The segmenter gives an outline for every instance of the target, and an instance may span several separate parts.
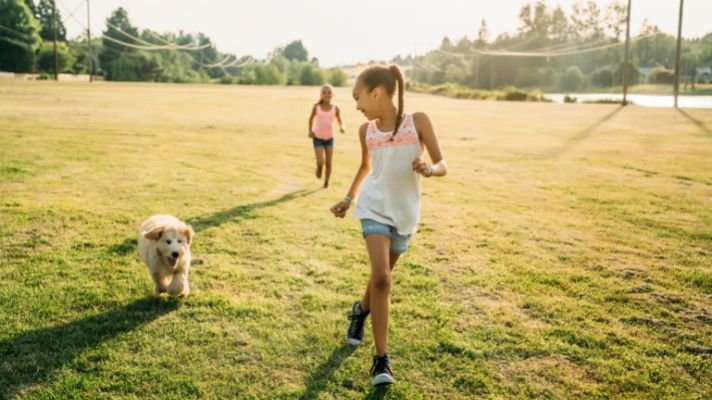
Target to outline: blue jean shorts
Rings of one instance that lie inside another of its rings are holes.
[[[403,235],[398,233],[395,227],[381,223],[371,219],[361,219],[362,233],[364,238],[371,234],[380,234],[389,238],[391,242],[390,248],[390,252],[394,254],[402,254],[406,252],[412,235]]]
[[[323,147],[333,147],[334,143],[334,139],[333,137],[327,140],[325,140],[314,137],[313,140],[313,146],[314,148]]]

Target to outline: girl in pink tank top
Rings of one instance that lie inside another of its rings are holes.
[[[330,103],[333,96],[333,88],[329,85],[324,85],[321,89],[319,102],[314,105],[309,120],[309,136],[312,140],[317,162],[316,173],[316,178],[321,179],[323,166],[326,165],[324,188],[328,188],[331,171],[331,166],[333,153],[334,133],[333,126],[335,119],[339,124],[340,132],[344,133],[344,125],[340,115],[340,111],[337,105]]]

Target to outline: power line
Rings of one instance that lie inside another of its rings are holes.
[[[159,45],[147,41],[126,32],[121,29],[121,28],[107,22],[107,26],[108,26],[114,29],[125,36],[136,41],[140,43],[146,47],[151,47],[158,50],[172,49],[181,50],[187,50],[191,51],[196,50],[200,50],[205,48],[210,47],[210,42],[200,46],[188,45],[179,45],[174,43],[163,45]],[[108,35],[104,34],[105,38]]]
[[[523,52],[494,50],[488,50],[470,49],[471,53],[467,54],[453,53],[445,51],[437,48],[435,51],[453,57],[464,58],[468,55],[476,54],[492,56],[513,57],[553,57],[580,54],[603,50],[609,48],[623,45],[623,43],[618,42],[585,49],[571,50],[566,49],[552,52],[539,52],[533,51]],[[660,32],[652,34],[638,37],[631,40],[632,41],[637,41],[659,35],[664,34]]]

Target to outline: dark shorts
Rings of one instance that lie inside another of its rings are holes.
[[[333,147],[334,145],[334,138],[332,137],[331,139],[325,140],[319,139],[315,137],[313,139],[313,146],[314,148],[323,147]]]

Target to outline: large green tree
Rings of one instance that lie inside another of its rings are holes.
[[[39,23],[41,28],[40,33],[41,38],[45,41],[50,41],[54,40],[53,23],[53,0],[40,0],[36,7],[35,16]],[[57,41],[66,41],[66,29],[62,21],[60,10],[56,9],[54,15],[57,33]]]
[[[39,26],[26,3],[22,0],[0,0],[0,70],[14,72],[30,72],[34,70],[35,52],[40,43]]]
[[[283,56],[290,60],[304,61],[308,61],[308,52],[301,41],[302,40],[295,40],[287,45],[281,52]]]

